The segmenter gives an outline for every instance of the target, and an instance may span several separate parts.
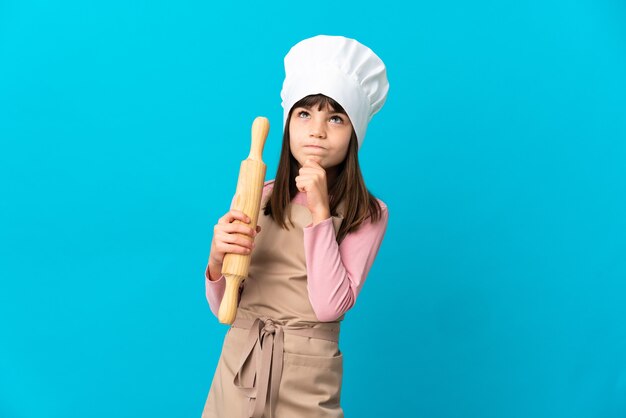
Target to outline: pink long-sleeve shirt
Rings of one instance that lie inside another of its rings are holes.
[[[331,216],[315,225],[311,224],[303,228],[307,278],[307,287],[312,307],[319,321],[324,322],[334,321],[353,307],[381,245],[388,224],[388,210],[383,201],[377,199],[382,209],[382,217],[375,223],[371,223],[369,219],[363,222],[358,230],[348,234],[338,246]],[[217,281],[210,281],[208,263],[205,272],[206,297],[214,316],[218,315],[219,308],[225,289],[225,279],[222,274]],[[300,192],[293,198],[292,203],[306,206],[306,193]],[[263,197],[273,188],[274,180],[264,183]]]

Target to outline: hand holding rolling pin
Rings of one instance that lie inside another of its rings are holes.
[[[219,219],[218,222],[214,227],[214,231],[209,258],[209,268],[210,280],[217,281],[221,275],[221,271],[223,264],[223,260],[226,253],[250,254],[254,246],[254,239],[261,230],[261,226],[257,224],[256,231],[250,227],[245,225],[250,223],[250,218],[242,212],[237,210],[232,209]],[[232,223],[236,219],[244,223]],[[249,236],[249,239],[243,237],[241,234]]]
[[[218,316],[220,322],[226,324],[232,324],[235,320],[239,299],[239,287],[247,277],[250,263],[255,231],[260,230],[257,225],[262,193],[266,171],[266,166],[262,160],[262,152],[269,129],[269,121],[263,117],[258,117],[253,121],[251,133],[252,139],[249,156],[241,162],[236,191],[231,206],[231,210],[221,218],[214,239],[211,258],[215,266],[221,264],[221,273],[225,276],[226,286],[220,305]],[[213,275],[210,267],[210,275]]]

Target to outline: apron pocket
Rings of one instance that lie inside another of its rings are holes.
[[[343,356],[341,352],[334,356],[317,356],[284,352],[284,365],[282,378],[280,384],[279,396],[292,406],[299,416],[315,417],[320,416],[339,417],[343,415],[340,405],[340,398],[343,369]],[[318,415],[323,411],[326,411],[322,415]]]

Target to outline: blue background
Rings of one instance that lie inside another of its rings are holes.
[[[105,1],[0,1],[0,417],[200,417],[227,328],[212,315],[205,299],[204,275],[214,223],[229,209],[241,161],[248,155],[252,119],[265,114],[272,123],[264,155],[268,179],[274,178],[280,146],[282,115],[280,100],[284,54],[298,40],[321,33],[354,37],[372,48],[386,63],[391,87],[387,103],[371,123],[359,156],[369,189],[389,205],[390,221],[385,240],[358,301],[343,323],[341,348],[345,356],[342,403],[348,417],[626,417],[626,4],[622,1],[498,1],[380,2],[297,2]]]

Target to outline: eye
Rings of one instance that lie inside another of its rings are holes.
[[[339,116],[335,115],[330,118],[331,121],[334,121],[334,123],[343,123],[343,119]]]
[[[298,117],[301,118],[309,117],[310,116],[308,112],[306,111],[299,111],[297,114]]]

